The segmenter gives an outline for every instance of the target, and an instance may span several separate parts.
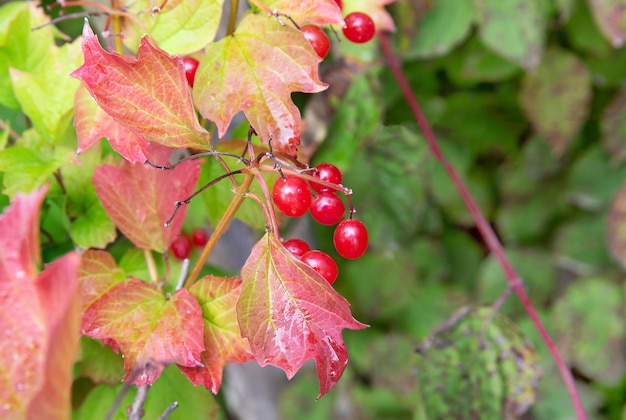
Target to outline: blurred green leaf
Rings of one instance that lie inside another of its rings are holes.
[[[571,18],[564,27],[569,40],[574,48],[582,51],[596,57],[605,57],[611,54],[612,50],[610,45],[600,32],[593,19],[588,6],[589,2],[583,1],[574,2],[569,0],[573,4],[569,6],[572,11]]]
[[[624,357],[624,342],[626,335],[623,288],[616,285],[610,278],[578,278],[555,303],[551,315],[558,347],[569,364],[574,366],[587,377],[609,385],[617,385],[626,373],[626,361]]]
[[[479,20],[479,35],[486,46],[504,58],[516,63],[527,69],[533,69],[540,63],[545,36],[545,19],[543,15],[542,0],[486,0],[478,2],[474,2]]]
[[[621,20],[623,12],[624,2],[621,0],[610,0],[604,1],[588,0],[589,6],[595,18],[595,21],[604,37],[616,48],[620,47],[623,45],[626,38],[626,31],[621,25]]]
[[[533,72],[526,75],[520,93],[520,102],[524,111],[533,125],[534,129],[550,144],[555,155],[560,156],[565,152],[588,116],[591,97],[591,80],[589,72],[584,63],[573,54],[564,50],[553,48],[547,51],[538,68]]]
[[[125,375],[122,356],[116,353],[108,346],[103,344],[99,341],[83,335],[80,342],[80,360],[78,363],[81,376],[89,377],[94,383],[105,383],[111,385],[118,385]]]
[[[470,32],[475,17],[472,2],[468,0],[439,0],[432,3],[419,24],[419,28],[410,48],[406,53],[407,58],[431,58],[446,55],[466,38]]]
[[[602,270],[608,269],[613,265],[609,255],[605,241],[601,240],[590,240],[590,238],[607,238],[607,231],[612,236],[615,231],[607,229],[606,221],[603,212],[586,216],[561,225],[556,233],[554,247],[556,253],[560,258],[565,258],[567,262],[573,263],[589,269]]]

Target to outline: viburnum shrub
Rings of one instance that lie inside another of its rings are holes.
[[[192,383],[219,392],[224,364],[252,360],[283,369],[290,379],[309,358],[314,360],[320,384],[319,398],[338,382],[349,360],[341,330],[367,327],[352,317],[348,302],[331,287],[339,273],[333,258],[296,238],[283,242],[280,232],[281,212],[290,217],[304,216],[310,208],[314,219],[325,225],[353,219],[352,191],[341,184],[341,172],[327,163],[315,167],[297,159],[301,130],[300,112],[291,99],[292,92],[317,93],[328,88],[319,75],[319,64],[330,48],[324,26],[344,27],[340,3],[333,0],[259,1],[237,22],[232,15],[225,38],[214,40],[220,18],[215,10],[198,10],[189,15],[194,30],[171,31],[187,12],[183,2],[112,2],[111,8],[94,4],[108,17],[102,45],[89,19],[85,19],[82,37],[57,47],[49,18],[32,4],[14,3],[2,7],[0,16],[9,18],[8,31],[33,48],[27,62],[10,61],[11,94],[0,99],[3,106],[22,108],[32,126],[20,133],[5,130],[11,137],[1,157],[4,191],[13,201],[0,218],[3,227],[2,255],[20,255],[7,261],[15,294],[22,288],[12,310],[32,314],[30,321],[12,327],[0,320],[0,326],[25,342],[34,342],[32,352],[19,352],[20,362],[35,357],[34,347],[44,351],[39,362],[30,364],[24,377],[43,378],[44,386],[65,390],[60,394],[31,392],[0,404],[37,417],[38,409],[52,404],[67,415],[71,365],[78,352],[78,333],[101,342],[122,355],[125,374],[111,379],[141,386],[154,383],[167,365],[176,365]],[[225,277],[207,272],[206,260],[240,208],[244,219],[261,219],[266,231],[253,247],[238,277]],[[230,184],[231,200],[216,220],[213,215],[187,220],[189,207],[223,183]],[[42,202],[47,241],[58,241],[57,256],[78,248],[36,274],[40,260],[37,230]],[[224,138],[234,116],[242,111],[249,127],[247,138]],[[34,161],[35,170],[10,172],[4,162]],[[46,10],[83,6],[81,0],[52,3]],[[210,237],[198,223],[215,222]],[[63,354],[52,352],[54,341],[64,344]],[[386,13],[374,0],[362,5]],[[28,72],[46,68],[39,81]],[[192,267],[187,273],[180,262],[191,258]],[[20,382],[20,387],[34,391],[35,384]],[[62,218],[62,223],[49,222],[52,213]],[[62,298],[55,298],[62,288],[67,294]],[[63,376],[52,371],[65,368]],[[354,253],[362,253],[362,241]],[[28,86],[43,86],[41,92]]]

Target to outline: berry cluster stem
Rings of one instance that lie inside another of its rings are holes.
[[[498,260],[506,276],[510,286],[516,293],[518,297],[550,352],[561,374],[569,394],[578,419],[582,420],[586,419],[583,407],[577,392],[571,372],[567,366],[542,322],[524,289],[520,278],[505,255],[502,245],[466,187],[453,165],[446,160],[439,146],[436,138],[394,54],[386,34],[380,33],[379,42],[383,52],[401,90],[414,116],[425,136],[432,154],[440,161],[462,198],[471,214],[482,237],[490,251]]]
[[[231,221],[243,202],[246,194],[249,190],[251,184],[255,177],[253,173],[246,173],[244,179],[237,189],[233,198],[225,212],[209,238],[199,257],[189,275],[184,285],[185,289],[191,287],[197,279],[206,261],[212,252],[221,237],[227,229]]]

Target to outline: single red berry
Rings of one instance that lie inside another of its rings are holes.
[[[183,260],[189,257],[192,247],[191,239],[187,235],[181,234],[178,238],[174,240],[170,246],[170,250],[177,259]]]
[[[325,32],[318,27],[313,25],[306,25],[301,28],[302,33],[314,50],[319,57],[322,58],[326,57],[330,49],[330,42],[328,37]]]
[[[189,57],[183,57],[183,65],[185,73],[189,86],[193,88],[196,73],[199,63],[196,59]]]
[[[342,0],[335,0],[335,2],[340,9],[341,10],[343,10]]]
[[[209,236],[208,235],[205,229],[199,228],[197,228],[192,231],[192,240],[193,244],[199,247],[201,247],[205,246],[208,241]]]
[[[319,223],[323,225],[333,225],[338,223],[343,218],[345,211],[345,206],[342,200],[335,192],[329,191],[325,191],[318,194],[313,200],[310,207],[311,216]]]
[[[329,163],[323,162],[316,166],[314,171],[313,171],[312,175],[324,181],[335,184],[341,184],[342,180],[342,174],[340,170],[335,166]],[[311,188],[318,193],[326,191],[333,191],[332,189],[325,186],[321,184],[312,182],[311,184]]]
[[[367,248],[368,244],[368,235],[367,230],[363,223],[354,219],[349,219],[341,222],[336,228],[333,237],[334,246],[339,254],[343,257],[349,259],[356,259],[363,255]]]
[[[283,242],[283,244],[287,250],[297,257],[300,257],[307,252],[310,251],[310,247],[304,240],[297,238],[293,238]]]
[[[305,253],[301,258],[303,262],[319,273],[331,284],[335,281],[338,275],[338,268],[334,260],[327,254],[318,250],[312,250]]]
[[[297,217],[304,215],[310,207],[312,197],[307,182],[296,176],[286,176],[288,177],[278,179],[274,185],[273,190],[273,201],[280,210],[288,216]]]
[[[343,28],[343,32],[347,39],[355,43],[364,43],[370,41],[373,37],[376,30],[374,22],[370,16],[364,13],[358,12],[352,12],[344,18],[346,26]]]

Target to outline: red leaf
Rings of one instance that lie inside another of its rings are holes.
[[[180,233],[186,212],[186,205],[181,208],[169,227],[164,227],[164,222],[169,219],[175,209],[175,202],[187,198],[192,192],[199,178],[201,161],[188,161],[178,165],[175,169],[167,171],[157,169],[141,164],[134,164],[124,161],[121,166],[103,165],[95,168],[93,179],[97,195],[111,219],[127,238],[140,248],[164,252]]]
[[[82,46],[85,59],[84,64],[72,73],[71,77],[82,80],[90,93],[100,107],[116,121],[147,140],[175,148],[190,147],[204,149],[210,147],[210,134],[200,126],[195,113],[184,73],[182,59],[169,56],[166,52],[152,46],[146,38],[142,39],[136,60],[106,52],[100,45],[88,24],[84,25]]]
[[[167,299],[156,286],[133,278],[128,282],[120,283],[91,305],[84,314],[82,325],[83,333],[94,338],[115,340],[124,357],[124,366],[127,373],[125,380],[130,378],[138,385],[154,383],[167,363],[176,363],[183,366],[201,366],[200,354],[204,350],[203,337],[203,326],[201,309],[196,299],[185,289],[179,290]]]
[[[295,91],[312,93],[324,90],[327,86],[319,80],[318,65],[321,60],[310,46],[301,32],[288,25],[283,26],[273,17],[250,14],[243,18],[233,35],[207,46],[205,55],[198,69],[195,80],[194,99],[200,113],[216,123],[220,135],[224,135],[234,115],[240,111],[244,112],[251,125],[265,142],[272,136],[272,145],[277,149],[293,155],[300,141],[300,130],[301,116],[290,95]]]
[[[80,259],[78,254],[72,253],[47,266],[43,273],[37,276],[35,271],[40,258],[38,237],[39,213],[46,187],[27,195],[18,194],[15,200],[0,217],[0,299],[0,328],[2,339],[0,343],[0,418],[69,418],[71,409],[70,396],[72,368],[76,354],[79,336],[78,323],[78,308],[76,272]]]
[[[94,303],[115,286],[119,283],[125,281],[125,275],[118,266],[112,255],[105,251],[95,250],[87,250],[82,257],[79,273],[80,292],[82,312],[86,311],[90,305]]]
[[[100,108],[82,85],[77,91],[75,97],[75,108],[74,125],[76,129],[78,138],[78,146],[77,153],[81,153],[103,137],[107,139],[110,143],[112,148],[132,163],[144,163],[148,158],[148,142],[124,126],[118,123]]]
[[[205,351],[201,354],[203,367],[180,367],[181,371],[196,385],[202,384],[216,395],[221,385],[223,368],[226,362],[244,362],[252,359],[248,341],[241,336],[235,308],[241,292],[242,284],[241,280],[234,278],[207,276],[201,279],[190,288],[189,292],[197,298],[202,308],[204,324],[204,339]]]
[[[303,0],[299,1],[287,0],[266,0],[262,2],[272,10],[276,10],[280,13],[289,15],[293,20],[301,25],[307,22],[320,26],[331,24],[343,26],[344,22],[341,9],[338,6],[335,0]]]
[[[263,366],[270,364],[282,368],[290,379],[307,359],[314,358],[320,383],[320,397],[328,392],[340,378],[347,364],[348,354],[340,332],[345,328],[358,329],[367,327],[352,317],[348,302],[333,289],[319,274],[296,258],[272,235],[268,234],[254,246],[241,272],[244,285],[237,305],[238,317],[242,333],[249,341],[256,360]]]

